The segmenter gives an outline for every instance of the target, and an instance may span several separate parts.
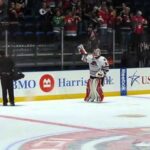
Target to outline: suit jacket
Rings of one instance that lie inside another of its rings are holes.
[[[9,57],[0,57],[0,75],[7,73],[10,74],[13,72],[14,68],[14,64],[13,60]]]

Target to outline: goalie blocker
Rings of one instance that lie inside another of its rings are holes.
[[[88,55],[87,54],[86,50],[85,50],[83,45],[81,43],[77,48],[80,54],[84,55]]]

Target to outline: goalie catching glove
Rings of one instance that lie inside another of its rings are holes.
[[[100,71],[97,72],[96,75],[97,78],[103,78],[104,76],[104,72],[100,70]]]
[[[81,43],[77,48],[80,54],[85,55],[87,54],[86,50],[85,50],[83,45]]]

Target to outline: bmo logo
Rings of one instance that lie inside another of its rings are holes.
[[[51,75],[47,74],[46,74],[42,76],[40,80],[40,87],[42,91],[46,92],[50,92],[54,87],[54,79]]]

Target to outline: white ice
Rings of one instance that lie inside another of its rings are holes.
[[[9,106],[5,107],[0,104],[0,150],[8,150],[8,146],[18,141],[21,141],[25,139],[28,140],[38,137],[41,137],[47,135],[58,135],[64,133],[70,133],[76,131],[84,130],[84,128],[107,129],[129,128],[144,127],[150,127],[150,95],[137,95],[135,96],[113,97],[105,97],[104,103],[89,103],[85,102],[81,99],[60,100],[48,101],[40,101],[20,102],[16,103],[16,107]],[[142,116],[144,117],[125,117],[126,116]]]

